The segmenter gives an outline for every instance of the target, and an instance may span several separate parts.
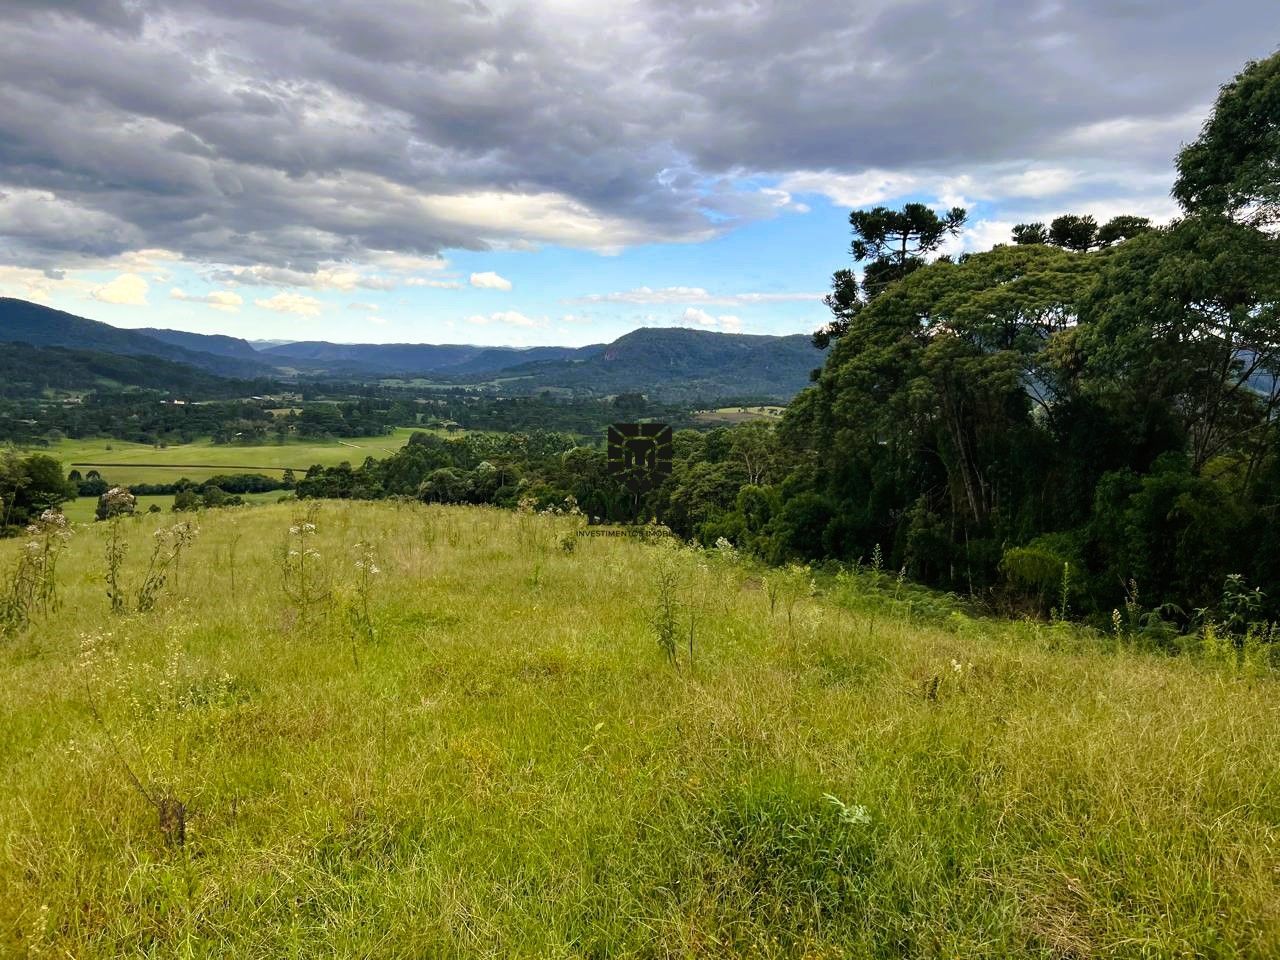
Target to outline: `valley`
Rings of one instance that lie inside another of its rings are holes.
[[[199,960],[1276,960],[1280,953],[1280,58],[1280,4],[928,1],[909,4],[468,2],[180,3],[165,0],[0,3],[0,958]]]

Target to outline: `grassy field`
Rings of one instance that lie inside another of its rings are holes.
[[[0,647],[0,955],[65,957],[873,957],[894,958],[1277,957],[1280,944],[1280,681],[1265,669],[1242,669],[1230,656],[1167,658],[1058,625],[1013,624],[972,618],[921,598],[895,604],[866,577],[848,578],[810,597],[803,578],[758,573],[724,556],[618,540],[568,537],[571,521],[472,508],[326,503],[308,535],[297,503],[210,512],[150,611],[111,614],[103,583],[108,524],[80,525],[56,571],[62,607]],[[163,515],[123,521],[129,547],[121,577],[132,609]],[[0,570],[9,568],[22,545],[0,543]],[[666,623],[676,662],[658,646],[656,628]]]
[[[778,406],[762,406],[740,407],[735,406],[702,411],[695,413],[694,419],[702,423],[734,424],[758,420],[771,422],[779,419],[785,408]]]
[[[218,445],[208,440],[163,448],[108,439],[82,440],[63,440],[46,447],[32,449],[60,459],[69,471],[75,463],[111,464],[95,467],[112,484],[162,483],[174,481],[183,477],[196,481],[221,473],[251,472],[235,467],[262,468],[291,468],[304,471],[312,465],[333,466],[346,460],[357,466],[368,456],[383,457],[403,446],[412,432],[412,428],[399,428],[385,436],[322,441],[291,441],[284,444],[270,443],[252,446]],[[203,469],[184,466],[189,464],[208,464]],[[91,468],[78,467],[83,474]]]
[[[98,499],[94,497],[81,497],[62,504],[62,511],[72,523],[94,522]],[[172,510],[174,495],[144,495],[136,497],[137,503],[136,508],[137,512],[147,512],[152,505],[167,513]],[[281,497],[288,495],[290,491],[280,490],[261,493],[248,493],[238,495],[248,504],[254,505],[278,502]]]

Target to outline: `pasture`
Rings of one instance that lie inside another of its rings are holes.
[[[63,503],[60,508],[66,517],[74,523],[86,523],[94,521],[98,501],[98,497],[80,497]],[[154,506],[167,513],[172,510],[174,495],[139,495],[137,499],[136,512],[144,513]],[[290,492],[285,490],[239,494],[246,505],[256,505],[278,502],[281,497],[288,496]]]
[[[774,422],[781,418],[784,407],[772,405],[762,406],[732,406],[700,411],[694,415],[694,420],[701,423],[723,425],[732,425],[740,423],[755,421]]]
[[[1280,706],[1275,672],[1234,652],[1174,658],[1063,624],[1017,624],[978,618],[922,594],[905,603],[891,577],[857,574],[812,585],[803,570],[762,571],[724,552],[574,535],[574,519],[406,503],[333,503],[209,511],[191,518],[199,529],[150,596],[145,589],[155,544],[176,544],[171,514],[127,518],[118,525],[120,611],[104,595],[113,524],[77,525],[56,570],[56,604],[0,644],[0,955],[39,957],[913,957],[1263,957],[1280,955]],[[10,571],[23,545],[0,543],[0,570]]]
[[[344,461],[357,465],[370,455],[380,459],[401,448],[414,430],[404,427],[384,436],[335,440],[292,440],[282,444],[268,443],[253,445],[214,444],[211,440],[161,447],[111,439],[61,440],[44,447],[31,448],[31,452],[45,453],[62,461],[67,470],[78,469],[82,474],[96,468],[109,483],[120,485],[173,482],[184,477],[197,482],[218,474],[266,471],[278,476],[279,469],[291,467],[300,474],[313,465],[334,466]],[[85,463],[99,464],[93,467],[76,465]]]

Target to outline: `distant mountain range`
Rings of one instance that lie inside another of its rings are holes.
[[[270,364],[262,361],[249,346],[253,359],[247,359],[221,352],[160,341],[139,331],[119,328],[19,299],[0,298],[0,342],[18,342],[40,347],[59,347],[129,356],[152,356],[187,364],[220,376],[249,378],[273,375],[275,371]],[[230,338],[193,335],[194,342],[234,340]]]
[[[235,337],[150,328],[122,329],[18,299],[0,298],[0,341],[128,356],[151,356],[187,365],[222,377],[334,379],[428,378],[437,382],[471,385],[510,395],[551,390],[579,395],[605,395],[636,391],[664,401],[708,401],[720,398],[789,399],[808,382],[809,371],[823,360],[806,335],[766,336],[720,333],[682,328],[640,328],[610,343],[577,347],[493,347],[453,344],[340,344],[321,341],[254,343]]]

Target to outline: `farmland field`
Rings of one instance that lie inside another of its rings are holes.
[[[402,447],[414,429],[405,427],[384,436],[338,440],[292,441],[283,444],[269,443],[248,446],[220,444],[207,440],[162,448],[110,439],[64,440],[31,450],[59,458],[67,470],[79,463],[100,464],[94,467],[75,466],[83,473],[95,468],[112,484],[163,483],[172,482],[184,477],[198,482],[216,474],[243,473],[289,467],[301,472],[313,465],[334,466],[346,460],[356,466],[369,456],[381,458]],[[182,466],[189,464],[209,465],[201,467]]]
[[[300,503],[201,513],[195,539],[148,610],[136,601],[164,514],[124,519],[123,612],[112,614],[103,584],[109,524],[78,525],[57,571],[59,607],[0,644],[0,891],[0,954],[16,956],[284,957],[1274,957],[1280,954],[1280,690],[1273,668],[1234,650],[1175,658],[1063,624],[1010,623],[974,617],[944,598],[869,573],[822,581],[814,596],[802,574],[756,569],[725,553],[574,535],[570,519],[408,503],[329,503],[307,518]],[[0,569],[9,570],[23,545],[0,544]]]

